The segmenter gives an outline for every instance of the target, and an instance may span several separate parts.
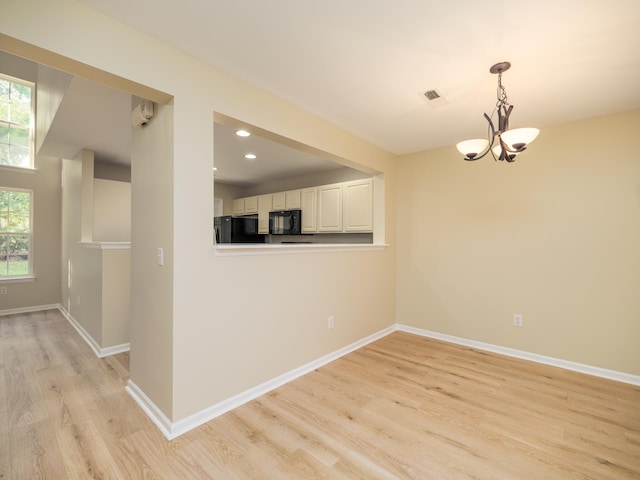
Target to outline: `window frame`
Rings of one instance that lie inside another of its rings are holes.
[[[12,165],[0,162],[0,169],[11,169],[34,170],[35,160],[35,116],[36,94],[36,83],[6,74],[0,72],[0,79],[15,83],[30,88],[31,92],[31,98],[29,126],[29,161],[27,166],[19,165]],[[10,125],[18,125],[22,127],[22,125],[17,124],[0,120],[0,122]]]
[[[20,232],[0,232],[0,236],[6,235],[11,236],[28,236],[28,268],[26,274],[18,275],[3,275],[0,267],[0,283],[11,281],[15,281],[26,280],[34,278],[33,269],[33,256],[34,220],[33,216],[34,206],[34,191],[30,189],[19,188],[3,186],[0,185],[0,191],[5,192],[16,192],[29,194],[29,229],[28,233]]]

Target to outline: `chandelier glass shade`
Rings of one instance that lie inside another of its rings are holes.
[[[509,129],[509,119],[513,106],[509,104],[506,91],[501,82],[502,73],[510,68],[510,62],[502,62],[491,66],[490,72],[498,75],[497,100],[495,109],[491,116],[483,114],[488,123],[488,138],[462,141],[456,145],[458,151],[464,155],[464,160],[473,161],[482,158],[490,152],[494,160],[513,162],[518,154],[525,150],[530,143],[538,136],[539,130],[535,128],[527,128]],[[497,125],[491,120],[497,115]]]

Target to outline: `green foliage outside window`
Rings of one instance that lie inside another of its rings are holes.
[[[31,192],[8,190],[0,190],[0,278],[26,275],[30,274],[30,264],[29,260],[31,239]]]
[[[5,165],[28,168],[32,166],[31,156],[32,146],[32,104],[33,88],[31,84],[18,82],[0,75],[0,165]]]

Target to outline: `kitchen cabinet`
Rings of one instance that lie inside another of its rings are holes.
[[[272,210],[276,211],[279,210],[284,210],[301,209],[301,190],[292,190],[289,191],[273,193],[272,206]]]
[[[269,213],[272,209],[272,194],[266,194],[257,196],[258,224],[258,234],[269,234]]]
[[[317,232],[317,207],[316,209],[318,189],[317,187],[313,187],[300,190],[300,196],[302,216],[302,224],[301,229],[303,233],[312,233]]]
[[[326,232],[363,233],[373,232],[373,182],[371,178],[363,179],[320,186],[241,198],[233,200],[232,215],[241,215],[258,214],[258,234],[269,234],[269,211],[275,211],[301,209],[302,213],[302,222],[301,229],[302,233],[322,233]]]
[[[234,199],[232,203],[232,215],[243,215],[245,212],[245,200],[244,198],[240,198],[238,199]]]
[[[244,200],[244,214],[253,214],[258,213],[258,198],[257,196],[254,196],[250,197],[246,197]]]
[[[342,185],[343,184],[336,184],[326,185],[318,187],[317,199],[318,203],[317,214],[317,228],[318,232],[341,232],[343,228]]]
[[[276,193],[272,193],[272,210],[285,210],[286,208],[286,197],[285,192],[280,192]]]
[[[372,179],[368,179],[352,181],[343,183],[343,228],[345,232],[373,232],[373,186]]]
[[[301,190],[294,190],[285,192],[285,210],[297,209],[301,209]]]
[[[254,214],[258,213],[257,196],[249,197],[234,199],[232,203],[232,215],[243,215]]]

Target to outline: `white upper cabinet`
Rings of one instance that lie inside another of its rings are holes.
[[[272,194],[266,194],[257,196],[258,220],[258,234],[269,234],[269,213],[272,209]]]
[[[310,233],[317,232],[317,187],[313,187],[300,190],[302,219],[302,233]]]
[[[285,192],[279,192],[277,193],[273,193],[272,195],[272,199],[273,203],[272,206],[272,210],[285,210],[286,206],[286,199]]]
[[[332,184],[318,187],[318,192],[317,199],[318,203],[317,216],[317,224],[319,232],[341,232],[343,229],[342,184]]]
[[[234,199],[232,203],[232,214],[235,215],[243,215],[245,212],[245,200],[244,198],[240,198],[238,199]]]
[[[285,192],[285,210],[297,209],[301,209],[301,190],[294,190]]]
[[[343,227],[345,232],[373,232],[373,188],[372,178],[367,179],[347,182],[343,183]]]
[[[244,200],[244,214],[253,214],[258,213],[258,198],[257,196],[254,196],[250,197],[246,197]]]

